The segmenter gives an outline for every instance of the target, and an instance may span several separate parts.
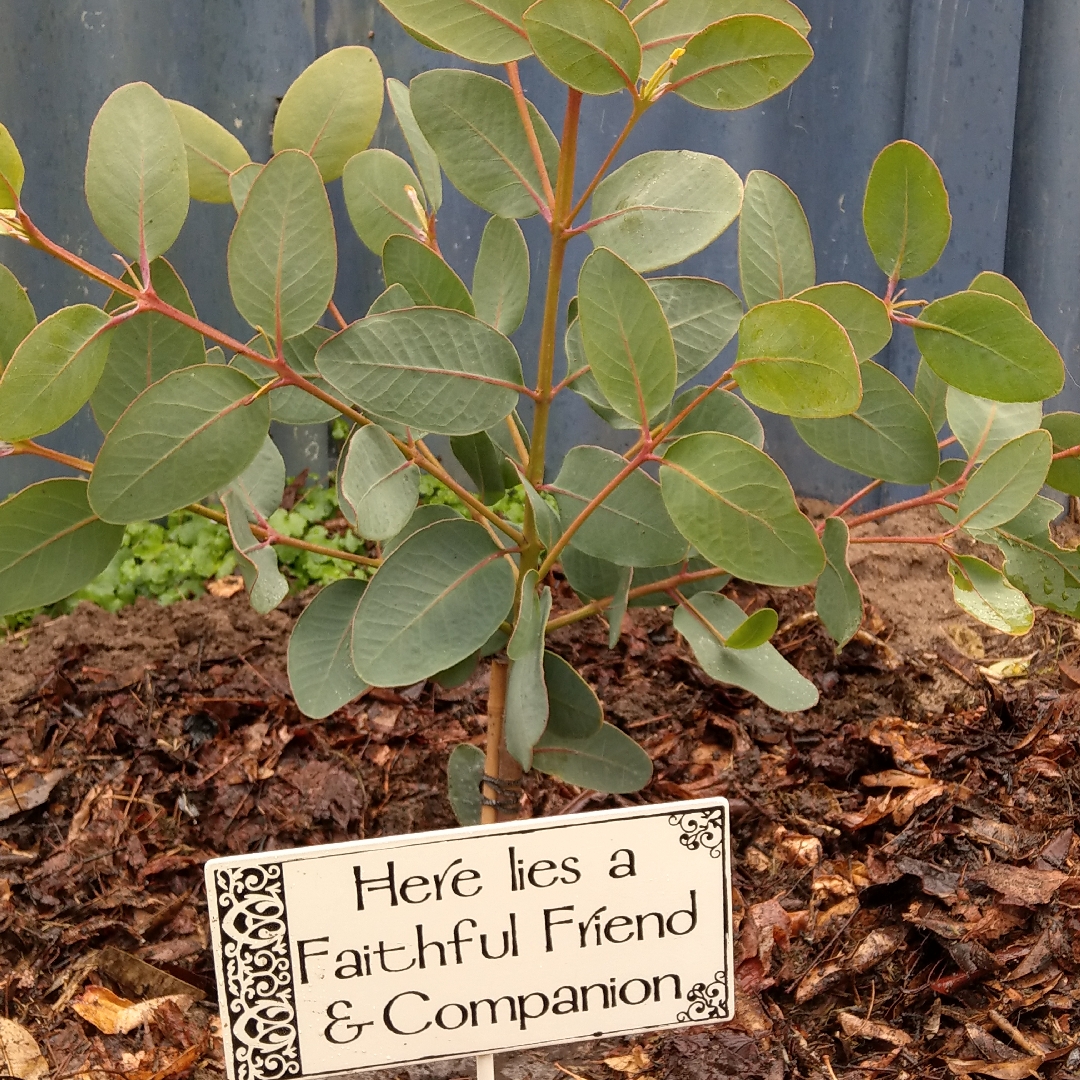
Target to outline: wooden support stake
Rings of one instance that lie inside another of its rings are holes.
[[[485,770],[486,775],[510,782],[520,781],[522,774],[521,767],[506,750],[504,725],[508,664],[503,660],[492,660],[489,684]],[[494,806],[484,805],[482,809],[481,824],[490,824],[517,819],[517,811],[501,810]],[[481,789],[487,799],[498,802],[501,798],[501,792],[485,783]]]

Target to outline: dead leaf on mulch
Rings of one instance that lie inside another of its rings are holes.
[[[1046,1063],[1070,1052],[1071,1046],[1045,1055],[1031,1055],[1004,1062],[994,1063],[978,1060],[971,1060],[950,1058],[946,1060],[950,1071],[959,1076],[974,1074],[992,1077],[998,1080],[1020,1080],[1037,1075],[1037,1070]]]
[[[976,884],[984,884],[1002,896],[1005,903],[1018,905],[1037,906],[1049,903],[1060,886],[1068,879],[1068,875],[1055,870],[1038,870],[998,863],[991,863],[969,874],[966,881]]]
[[[37,1042],[26,1029],[14,1021],[0,1017],[0,1064],[7,1075],[22,1080],[45,1080],[49,1073],[48,1065]]]
[[[150,1020],[158,1010],[168,1003],[173,1003],[184,1013],[192,1005],[192,998],[187,995],[170,995],[136,1003],[120,997],[103,986],[90,986],[70,1004],[73,1010],[105,1034],[126,1034]]]
[[[838,1018],[844,1031],[849,1037],[884,1041],[892,1045],[900,1047],[909,1045],[912,1041],[912,1037],[907,1033],[887,1024],[858,1017],[848,1013],[841,1013]]]
[[[45,803],[55,787],[69,772],[65,769],[55,769],[43,774],[31,773],[14,780],[5,770],[0,785],[0,822],[10,818],[16,814],[33,809]]]
[[[614,1071],[626,1074],[631,1077],[636,1077],[648,1070],[652,1064],[652,1059],[642,1046],[634,1045],[628,1054],[611,1056],[604,1059],[604,1064]]]

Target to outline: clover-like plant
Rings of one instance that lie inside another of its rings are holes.
[[[0,127],[0,225],[9,236],[50,253],[104,287],[103,303],[68,306],[38,323],[24,290],[0,267],[0,453],[41,455],[89,476],[38,482],[0,505],[0,614],[51,602],[84,585],[110,562],[127,524],[187,507],[228,524],[254,608],[267,612],[287,595],[276,547],[316,545],[285,536],[271,525],[286,477],[268,431],[271,420],[304,425],[343,416],[355,424],[336,471],[340,506],[367,550],[325,553],[354,563],[358,574],[323,588],[297,621],[288,650],[291,687],[301,711],[322,718],[373,686],[460,682],[491,657],[488,751],[460,745],[449,759],[450,798],[461,821],[493,820],[528,768],[601,792],[632,792],[650,779],[649,756],[611,723],[584,678],[544,643],[553,629],[604,615],[614,647],[628,605],[668,605],[703,670],[784,712],[812,708],[818,692],[770,643],[778,618],[768,607],[748,615],[719,591],[730,576],[781,588],[816,584],[816,613],[841,648],[859,630],[863,603],[847,557],[857,542],[929,544],[946,553],[957,604],[997,630],[1020,635],[1032,627],[1032,603],[1080,614],[1080,554],[1055,545],[1047,527],[1060,508],[1040,488],[1080,495],[1080,414],[1043,415],[1042,402],[1063,388],[1064,364],[1011,281],[982,272],[965,291],[928,302],[900,287],[935,265],[951,233],[948,196],[934,161],[910,141],[886,146],[871,169],[863,210],[866,237],[882,273],[882,297],[850,282],[817,283],[809,227],[795,194],[777,177],[756,170],[743,180],[721,157],[689,151],[648,151],[613,169],[620,148],[644,114],[674,95],[708,110],[744,110],[785,89],[812,60],[808,22],[790,0],[382,0],[412,35],[492,71],[439,69],[384,86],[413,162],[369,145],[383,109],[384,78],[370,49],[346,46],[320,57],[287,91],[275,121],[271,161],[257,164],[218,122],[140,82],[121,87],[105,101],[90,134],[84,191],[96,223],[126,264],[118,275],[92,265],[43,234],[19,203],[24,168],[12,140]],[[239,341],[201,322],[166,254],[184,225],[190,198],[236,206],[227,265],[234,306],[253,331]],[[809,447],[871,482],[817,527],[803,514],[750,406],[789,417]],[[382,262],[385,287],[366,316],[348,325],[335,307],[336,235],[325,185],[340,178],[353,228]],[[627,452],[577,445],[550,476],[545,456],[552,403],[575,392],[614,428],[638,433]],[[441,254],[436,233],[444,178],[490,215],[468,286]],[[530,293],[530,255],[517,220],[539,214],[550,228],[535,381],[526,383],[514,343]],[[627,97],[627,121],[592,178],[577,175],[579,116],[584,94]],[[656,275],[708,245],[738,220],[740,291],[700,277]],[[37,443],[89,402],[106,438],[95,462],[77,460]],[[560,136],[525,98],[516,65],[533,54],[567,89]],[[944,520],[935,536],[851,536],[853,529],[911,506],[937,506]],[[914,394],[875,360],[898,326],[913,334],[922,357]],[[884,482],[929,488],[907,502],[855,514],[855,504]],[[449,486],[469,508],[467,517],[445,506],[417,506],[421,471]],[[564,303],[564,255],[570,243],[592,244],[568,304]],[[476,491],[457,483],[424,439],[444,435]],[[558,566],[582,603],[553,617],[550,575]],[[1004,569],[954,549],[964,534],[998,546]],[[524,523],[514,524],[492,508],[509,486],[524,491]],[[734,361],[691,386],[737,334]],[[566,372],[555,372],[558,336],[565,337]]]

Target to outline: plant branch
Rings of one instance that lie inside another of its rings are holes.
[[[946,504],[945,496],[961,490],[964,485],[959,481],[951,485],[923,495],[853,517],[847,521],[849,529],[888,517],[894,514],[918,507]]]
[[[718,390],[723,390],[736,385],[730,377],[731,369],[730,367],[708,386],[704,388],[697,396],[672,419],[654,428],[651,433],[651,443],[656,445],[662,442],[709,396]],[[643,435],[635,443],[623,456],[628,459],[641,451],[645,444]]]
[[[654,0],[654,2],[647,7],[631,20],[631,25],[635,25],[654,11],[666,5],[669,0]]]
[[[349,325],[332,299],[328,306],[328,310],[338,325],[339,329],[345,329]]]
[[[82,472],[89,473],[93,471],[93,463],[49,448],[29,440],[23,440],[11,444],[11,449],[6,456],[31,455],[43,458]]]
[[[828,516],[839,518],[851,508],[883,483],[881,480],[874,480],[856,493],[838,507]],[[817,528],[818,535],[822,536],[825,526],[825,522],[822,522]]]
[[[610,167],[621,148],[641,117],[647,110],[651,102],[635,98],[631,113],[618,137],[587,187],[570,212],[566,220],[567,226],[571,225],[588,201]]]
[[[1076,457],[1080,457],[1080,445],[1076,445],[1053,454],[1052,460],[1056,461]]]
[[[511,87],[533,159],[542,183],[544,196],[547,203],[549,223],[555,204],[555,196],[529,110],[528,103],[523,91],[517,61],[512,61],[505,65]]]
[[[938,536],[875,536],[853,537],[848,541],[852,544],[910,544],[934,546],[939,547],[948,552],[950,551],[943,542],[952,533],[945,533]]]

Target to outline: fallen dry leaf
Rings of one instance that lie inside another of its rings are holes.
[[[883,772],[862,776],[859,782],[865,787],[914,788],[930,786],[935,783],[931,777],[909,773],[898,770],[887,770]]]
[[[815,867],[821,862],[823,851],[820,839],[814,836],[794,833],[782,828],[777,829],[774,838],[778,852],[785,862],[791,865],[805,867]]]
[[[155,1012],[167,1002],[173,1002],[182,1012],[186,1012],[192,1003],[192,998],[187,995],[172,995],[155,998],[136,1003],[120,997],[103,986],[89,986],[81,996],[72,1001],[71,1006],[76,1013],[106,1034],[127,1034],[152,1018]]]
[[[906,941],[906,928],[901,925],[872,930],[857,946],[850,960],[850,968],[857,973],[866,973],[898,949]]]
[[[1032,653],[1026,656],[1002,659],[986,666],[978,665],[978,671],[990,680],[999,680],[1021,678],[1028,676],[1030,672],[1030,663],[1036,654]]]
[[[67,775],[68,769],[57,769],[43,774],[29,773],[18,779],[9,778],[6,773],[4,779],[0,781],[0,822],[22,812],[45,804],[55,786]]]
[[[632,1077],[636,1077],[650,1068],[652,1063],[650,1056],[640,1045],[634,1045],[629,1053],[624,1055],[615,1055],[604,1059],[604,1064],[614,1071],[627,1074]]]
[[[14,1021],[0,1017],[0,1065],[5,1073],[20,1080],[45,1080],[49,1072],[48,1065],[41,1052],[38,1044],[29,1031]]]
[[[912,1037],[905,1032],[887,1024],[858,1017],[848,1013],[839,1013],[839,1019],[844,1032],[849,1036],[855,1038],[882,1040],[894,1046],[901,1047],[908,1045],[912,1042]]]
[[[990,863],[969,874],[967,880],[972,883],[985,885],[1001,895],[1006,903],[1031,906],[1037,906],[1049,903],[1057,890],[1069,876],[1057,870],[1038,870],[999,863]]]
[[[1028,1077],[1036,1075],[1038,1070],[1047,1059],[1044,1055],[1023,1057],[1013,1061],[998,1063],[992,1063],[980,1060],[947,1059],[947,1065],[954,1074],[961,1075],[975,1074],[988,1076],[1002,1080],[1024,1080]]]
[[[844,962],[840,960],[832,960],[814,967],[802,977],[796,989],[795,999],[797,1004],[801,1004],[830,989],[843,979],[847,968]]]
[[[238,575],[231,575],[222,578],[209,581],[206,585],[207,592],[214,597],[227,599],[237,595],[244,590],[244,579]]]

